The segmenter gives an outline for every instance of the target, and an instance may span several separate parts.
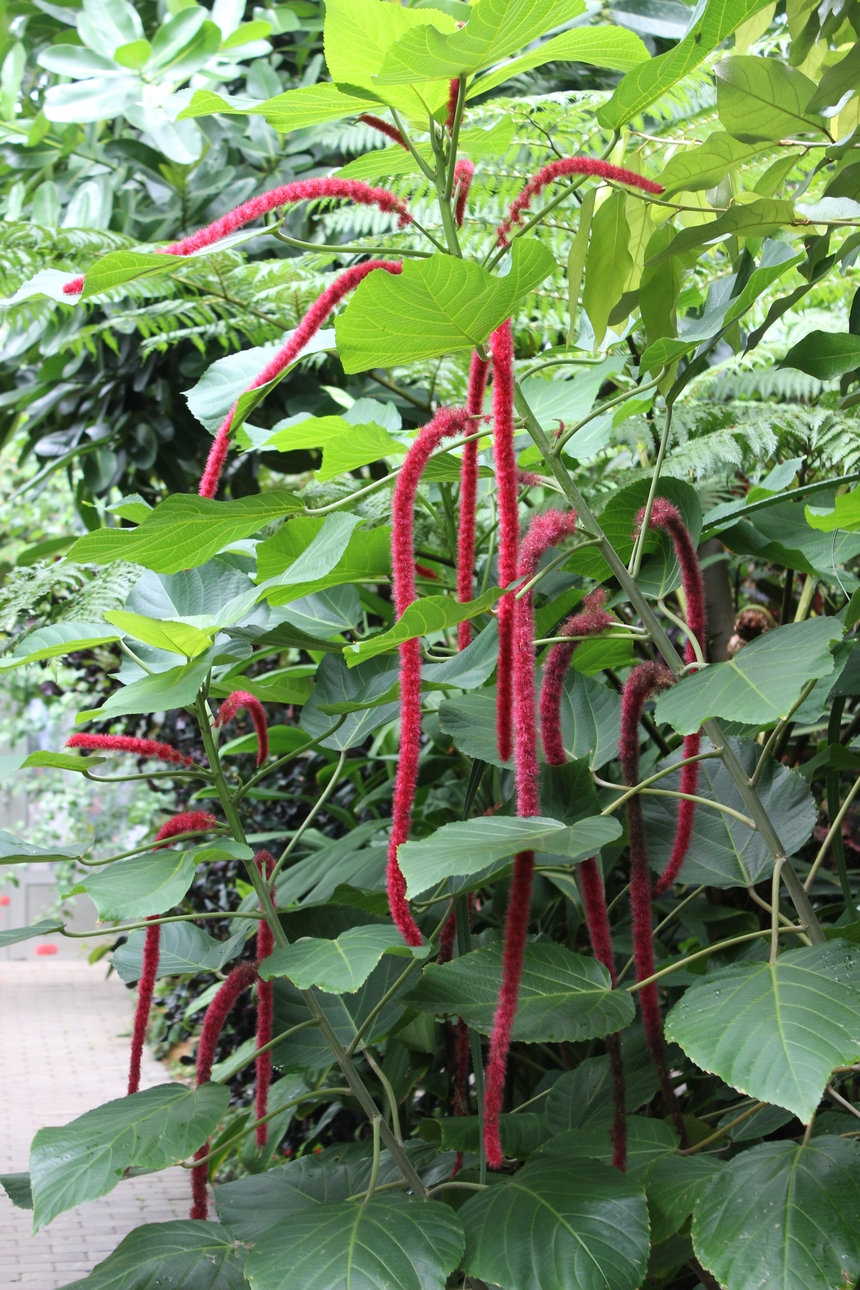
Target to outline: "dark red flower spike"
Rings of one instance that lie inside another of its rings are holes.
[[[310,308],[287,342],[249,386],[248,390],[258,389],[272,381],[295,361],[340,301],[373,271],[379,269],[395,275],[402,272],[401,262],[371,260],[351,267],[337,277]],[[234,404],[219,428],[208,457],[198,490],[200,496],[210,498],[215,496],[229,449],[231,427],[237,404]]]
[[[686,601],[687,625],[705,655],[707,633],[705,587],[699,560],[689,532],[676,506],[665,498],[657,497],[653,503],[649,523],[669,533],[681,572],[682,584]],[[670,858],[663,873],[655,884],[654,893],[659,896],[676,881],[689,848],[697,803],[683,798],[679,800],[676,833]],[[699,763],[693,762],[681,768],[680,792],[693,796],[698,792]],[[685,759],[697,756],[700,751],[701,737],[698,731],[684,737],[683,755]],[[685,648],[685,664],[695,663],[697,655],[692,643],[688,638]],[[644,517],[644,509],[638,514],[635,534],[639,533]]]
[[[455,164],[454,179],[454,186],[456,194],[454,213],[457,227],[462,227],[465,216],[465,211],[469,192],[474,175],[474,164],[469,160],[463,157]]]
[[[159,843],[185,833],[213,830],[219,827],[219,823],[215,816],[208,812],[201,810],[177,813],[161,826],[156,834],[154,841]]]
[[[231,721],[239,710],[246,710],[250,714],[258,740],[257,763],[258,767],[268,758],[269,752],[267,721],[262,703],[253,694],[239,690],[232,693],[221,703],[215,725],[220,727]]]
[[[491,1039],[486,1078],[484,1126],[485,1149],[489,1165],[498,1169],[503,1160],[500,1136],[500,1117],[507,1070],[507,1061],[523,966],[529,918],[535,853],[526,850],[515,857],[505,926],[501,984]],[[516,732],[516,770],[517,808],[520,817],[540,814],[534,679],[534,621],[533,594],[529,591],[516,602],[514,622],[513,670],[514,724]],[[541,556],[574,532],[577,520],[576,512],[550,511],[536,517],[522,544],[516,577],[529,579],[536,573]]]
[[[68,737],[65,747],[87,749],[93,751],[114,751],[146,758],[156,759],[178,765],[195,766],[193,759],[184,755],[168,744],[154,740],[125,736],[79,733]]]
[[[528,211],[532,198],[538,194],[549,184],[560,178],[572,175],[591,175],[625,184],[653,194],[664,192],[663,186],[642,176],[631,170],[618,167],[600,159],[580,157],[558,159],[544,167],[530,179],[511,205],[507,216],[497,230],[498,244],[505,247],[509,244],[512,228],[522,222],[523,215]]]
[[[257,979],[257,1010],[256,1045],[258,1050],[269,1044],[273,1035],[273,982]],[[259,1120],[266,1116],[268,1109],[268,1098],[272,1072],[272,1054],[270,1049],[256,1056],[255,1118]],[[268,922],[264,919],[259,922],[256,941],[257,967],[274,952],[274,937]],[[275,866],[275,859],[268,851],[262,850],[255,857],[255,863],[262,877],[268,881]],[[268,1139],[268,1124],[258,1124],[255,1131],[257,1148],[265,1147]]]
[[[409,945],[417,946],[423,943],[422,935],[412,915],[406,895],[405,883],[397,858],[397,847],[408,839],[417,781],[421,735],[421,657],[420,640],[415,638],[400,644],[400,706],[401,716],[400,751],[396,773],[387,866],[387,889],[392,919]],[[441,409],[421,431],[408,452],[397,479],[392,502],[392,560],[395,609],[399,619],[416,598],[415,554],[413,528],[415,499],[421,476],[432,452],[445,438],[464,433],[470,424],[468,410]]]
[[[478,466],[478,440],[473,440],[464,446],[461,464],[459,510],[457,587],[459,603],[469,603],[473,597],[473,577],[475,557],[477,490],[479,473]],[[476,351],[472,357],[470,368],[467,399],[467,411],[476,417],[481,415],[489,367],[488,361],[482,360]],[[458,645],[461,650],[467,647],[472,638],[472,625],[469,619],[458,625]]]
[[[656,970],[653,943],[651,889],[644,825],[640,794],[634,794],[628,800],[626,807],[631,870],[630,891],[634,956],[637,981],[649,979]],[[673,683],[673,677],[664,665],[647,661],[634,667],[623,686],[622,697],[619,754],[625,784],[632,788],[639,783],[639,726],[645,702]],[[686,1130],[670,1079],[657,984],[653,982],[638,991],[647,1043],[659,1078],[665,1104],[683,1143],[686,1139]]]
[[[516,579],[519,538],[519,523],[513,413],[514,408],[513,343],[511,324],[507,320],[491,335],[490,344],[494,370],[493,382],[494,451],[499,531],[498,573],[500,587],[506,587]],[[497,747],[502,762],[510,761],[512,753],[512,720],[513,698],[512,657],[513,640],[514,592],[507,592],[498,603],[499,652],[497,670]]]
[[[241,994],[253,984],[256,978],[256,970],[251,962],[243,962],[232,969],[207,1009],[198,1046],[196,1069],[196,1086],[210,1082],[214,1063],[218,1039],[229,1014]],[[208,1215],[208,1198],[207,1194],[208,1164],[204,1159],[208,1154],[209,1146],[206,1142],[195,1152],[195,1159],[203,1161],[192,1169],[192,1206],[189,1218],[204,1221]]]
[[[357,120],[367,125],[381,133],[408,152],[408,146],[404,137],[397,127],[381,118],[369,113],[365,113],[358,116]]]

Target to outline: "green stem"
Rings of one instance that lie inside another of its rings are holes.
[[[301,1104],[324,1100],[329,1096],[340,1095],[351,1095],[351,1090],[347,1088],[331,1088],[315,1091],[309,1091],[284,1103],[264,1116],[246,1125],[231,1138],[222,1143],[214,1150],[210,1150],[209,1154],[184,1166],[188,1169],[207,1162],[214,1156],[222,1156],[241,1140],[256,1130],[258,1126],[265,1124],[292,1107]]]
[[[372,1158],[372,1166],[367,1191],[363,1203],[369,1202],[374,1194],[378,1177],[380,1158],[380,1117],[376,1116],[373,1121],[372,1128],[373,1137]]]
[[[265,916],[260,912],[217,911],[217,912],[196,913],[184,915],[168,915],[139,922],[108,927],[103,929],[96,928],[81,932],[72,932],[65,929],[57,929],[59,934],[69,938],[88,939],[93,936],[109,935],[116,936],[130,931],[146,929],[151,926],[179,922],[192,922],[202,919],[218,919],[231,920],[235,918],[243,918],[260,921]]]
[[[832,844],[833,853],[847,910],[853,911],[853,900],[842,834],[840,826],[833,835]],[[826,776],[826,787],[828,816],[831,822],[838,818],[840,807],[840,796],[839,773],[838,769],[829,769]],[[845,696],[839,696],[833,699],[828,727],[828,741],[831,748],[840,746],[841,725],[845,704]]]
[[[318,1024],[315,1018],[309,1018],[280,1033],[267,1043],[255,1049],[253,1053],[238,1065],[231,1065],[230,1072],[223,1079],[217,1078],[211,1082],[220,1083],[232,1078],[236,1073],[257,1060],[258,1056],[273,1049],[295,1033],[314,1026]],[[327,1092],[340,1093],[350,1092],[350,1090],[334,1089]]]
[[[466,98],[466,78],[464,74],[459,79],[459,87],[458,96],[451,133],[450,148],[444,194],[444,201],[450,205],[453,192],[454,174],[456,166],[459,137],[464,111]]]
[[[650,976],[627,987],[628,992],[635,992],[652,983],[685,967],[689,964],[701,958],[706,957],[732,946],[751,942],[762,937],[771,935],[771,929],[768,928],[724,940],[711,945],[669,965]],[[798,935],[808,930],[803,926],[779,927],[777,935],[788,934]]]
[[[275,866],[269,880],[270,884],[274,882],[292,852],[304,833],[317,815],[333,792],[339,780],[342,769],[347,756],[348,749],[342,749],[337,764],[333,773],[318,799],[294,834]]]
[[[665,411],[664,424],[643,516],[629,566],[630,575],[635,579],[639,575],[650,518],[668,443],[672,420],[673,404],[668,404]]]
[[[612,398],[597,404],[590,413],[572,426],[558,438],[553,447],[553,453],[559,454],[569,439],[593,420],[604,413],[637,397],[658,385],[665,375],[668,369],[664,367],[657,376],[648,383],[631,388]]]
[[[234,803],[238,804],[250,789],[276,771],[281,769],[300,756],[316,749],[322,742],[336,732],[344,722],[348,714],[343,713],[336,725],[294,751],[284,755],[269,766],[263,768],[254,775],[247,782],[243,783],[233,796]]]

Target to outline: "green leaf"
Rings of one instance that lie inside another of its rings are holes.
[[[769,0],[712,0],[704,8],[680,43],[666,53],[659,55],[636,67],[624,77],[609,101],[598,112],[598,119],[604,126],[614,129],[627,123],[662,96],[696,67],[739,26],[765,7]]]
[[[616,691],[594,678],[583,675],[577,670],[570,670],[565,678],[560,707],[563,745],[573,759],[587,758],[592,769],[597,770],[617,755],[617,748],[620,714],[620,699]]]
[[[249,1257],[246,1274],[253,1290],[356,1290],[366,1287],[383,1287],[387,1290],[444,1290],[447,1276],[457,1267],[464,1246],[461,1222],[451,1207],[437,1201],[422,1201],[416,1197],[394,1194],[375,1197],[365,1204],[343,1202],[294,1213],[287,1222],[260,1235]]]
[[[126,634],[149,645],[185,656],[191,659],[208,649],[212,643],[211,636],[189,624],[170,621],[159,621],[137,614],[114,610],[106,613],[106,619]]]
[[[651,1230],[652,1242],[655,1246],[668,1239],[678,1231],[692,1212],[698,1198],[706,1192],[715,1175],[721,1172],[723,1163],[703,1154],[684,1157],[679,1155],[667,1156],[654,1160],[648,1167],[644,1177]]]
[[[85,891],[95,904],[100,920],[136,918],[163,913],[177,905],[185,895],[193,881],[196,863],[196,851],[169,847],[126,860],[114,862],[86,875],[75,887],[74,891]]]
[[[17,1173],[0,1174],[0,1184],[13,1204],[18,1208],[31,1210],[33,1206],[32,1195],[30,1185],[30,1177],[28,1172],[15,1172]]]
[[[599,349],[603,341],[610,313],[621,296],[633,263],[628,248],[630,232],[626,216],[627,193],[615,190],[597,210],[592,221],[592,230],[585,271],[585,284],[583,292],[583,306],[594,328],[594,349]]]
[[[274,490],[230,501],[217,501],[190,494],[173,494],[160,503],[140,525],[133,529],[100,529],[78,539],[68,558],[77,563],[107,564],[117,560],[133,562],[158,572],[173,573],[202,565],[230,544],[250,536],[269,523],[301,508],[301,503],[294,495],[283,490]]]
[[[486,92],[512,77],[550,62],[574,62],[626,72],[649,58],[648,52],[641,39],[632,32],[620,26],[576,27],[552,38],[531,51],[476,79],[469,88],[467,100]]]
[[[457,748],[466,756],[500,766],[510,766],[511,762],[504,763],[500,761],[497,749],[496,720],[496,696],[494,686],[475,693],[444,701],[439,708],[439,723],[442,731],[451,736]]]
[[[680,191],[699,191],[716,187],[724,177],[741,165],[753,159],[766,149],[765,143],[745,144],[723,132],[714,132],[703,141],[690,148],[677,150],[657,178],[664,188],[666,197]]]
[[[563,1072],[553,1085],[546,1102],[546,1118],[552,1134],[557,1135],[569,1130],[609,1125],[614,1115],[614,1100],[611,1069],[608,1054],[583,1060],[575,1070]],[[628,1111],[633,1111],[652,1099],[659,1085],[642,1033],[631,1027],[621,1036],[625,1073],[625,1104]]]
[[[320,746],[343,750],[364,742],[370,732],[398,717],[400,706],[393,689],[400,678],[394,660],[381,657],[370,659],[350,671],[341,657],[329,656],[323,659],[318,669],[315,689],[304,707],[301,718],[302,727],[315,739],[331,729],[332,733]],[[353,709],[341,724],[337,715],[321,709],[338,707],[342,712],[347,704]],[[384,702],[390,693],[390,701]]]
[[[796,368],[821,381],[832,380],[860,366],[860,336],[847,333],[812,330],[800,341],[790,348],[779,364],[780,368]]]
[[[478,1152],[480,1148],[480,1124],[478,1115],[426,1118],[419,1122],[419,1134],[423,1140],[437,1144],[442,1151]],[[500,1136],[504,1155],[509,1158],[525,1160],[548,1138],[548,1129],[544,1115],[526,1112],[504,1113],[499,1117]],[[487,1182],[494,1181],[491,1174]]]
[[[758,198],[752,202],[732,205],[715,219],[702,224],[695,224],[680,231],[663,251],[652,257],[647,263],[653,265],[661,264],[671,257],[682,256],[730,237],[766,237],[791,224],[794,217],[794,208],[790,200]]]
[[[494,1187],[470,1199],[459,1211],[466,1233],[465,1271],[473,1277],[514,1290],[636,1290],[643,1282],[649,1250],[648,1218],[643,1187],[620,1172],[596,1161],[573,1171],[563,1160],[550,1157],[530,1161],[504,1185]]]
[[[340,885],[349,885],[362,891],[385,891],[384,873],[387,849],[384,845],[367,845],[380,830],[379,821],[370,820],[353,828],[350,833],[334,842],[328,843],[291,867],[277,883],[278,906],[323,904],[330,900]]]
[[[323,464],[315,473],[317,481],[324,482],[389,456],[403,454],[406,450],[405,445],[396,440],[380,426],[374,424],[350,426],[347,433],[329,441],[324,450]]]
[[[719,888],[754,886],[772,873],[772,857],[759,833],[724,812],[700,806],[695,811],[691,843],[678,880],[694,886],[705,884]],[[802,776],[768,757],[757,785],[757,793],[788,855],[796,854],[809,839],[817,819],[817,805]],[[662,872],[668,862],[677,830],[678,804],[674,799],[646,796],[642,799],[650,863],[656,872]],[[743,798],[720,760],[700,763],[697,795],[746,814]],[[730,744],[748,777],[755,771],[762,749],[748,740],[731,739]],[[680,771],[662,779],[657,787],[679,791]],[[672,758],[660,761],[660,770],[682,756],[680,749]]]
[[[364,983],[384,954],[389,953],[409,957],[425,957],[429,950],[429,945],[414,949],[406,944],[397,928],[388,926],[352,927],[333,940],[314,938],[303,939],[289,946],[277,949],[261,964],[260,974],[263,980],[286,976],[300,989],[305,990],[315,986],[329,993],[340,994],[355,991]]]
[[[387,52],[380,74],[374,78],[374,85],[408,84],[417,80],[443,79],[447,81],[488,67],[531,43],[549,30],[580,16],[585,10],[584,0],[479,0],[472,8],[468,22],[459,30],[447,35],[433,26],[418,27],[400,38]]]
[[[122,250],[110,252],[99,260],[88,270],[84,280],[84,288],[80,299],[87,300],[99,294],[130,282],[179,269],[188,262],[188,257],[169,256],[157,253],[145,253]]]
[[[627,1175],[636,1177],[655,1161],[673,1157],[679,1142],[678,1134],[665,1122],[641,1116],[627,1116]],[[539,1147],[539,1156],[558,1156],[576,1167],[576,1162],[587,1160],[599,1160],[608,1166],[612,1163],[614,1151],[608,1124],[604,1123],[566,1131],[550,1139]]]
[[[293,364],[287,367],[275,378],[264,385],[248,389],[294,333],[285,333],[280,341],[238,352],[217,360],[208,367],[201,378],[185,395],[190,411],[209,430],[214,433],[235,403],[236,409],[231,422],[231,429],[234,434],[238,432],[247,415],[284,376],[305,356],[333,348],[334,334],[330,328],[318,331],[300,352]]]
[[[219,113],[262,115],[273,128],[282,133],[287,133],[336,120],[352,114],[358,114],[367,109],[366,101],[343,92],[330,82],[326,82],[285,92],[261,103],[257,100],[238,100],[234,97],[219,95],[209,90],[195,90],[190,103],[176,118],[180,120]]]
[[[810,132],[823,133],[821,121],[806,109],[816,90],[815,83],[798,70],[776,59],[757,56],[735,56],[721,61],[715,68],[719,120],[729,134],[743,142],[773,141]]]
[[[860,553],[860,538],[844,533],[822,533],[810,525],[808,518],[810,511],[802,502],[787,502],[769,507],[753,514],[747,522],[740,512],[738,522],[720,533],[720,538],[729,549],[740,554],[750,554],[764,560],[798,570],[814,577],[823,577],[832,583],[837,581],[835,570]]]
[[[277,606],[300,599],[330,587],[384,580],[389,577],[391,565],[390,550],[391,529],[384,525],[368,530],[359,528],[352,532],[342,556],[328,574],[307,582],[279,584],[273,580],[292,565],[310,545],[311,540],[322,531],[324,521],[315,517],[301,517],[286,524],[271,538],[261,543],[257,549],[258,577],[267,584],[266,598],[269,603]]]
[[[855,533],[860,527],[860,489],[856,489],[851,492],[837,496],[834,509],[823,512],[808,506],[804,509],[807,523],[814,529],[829,534],[840,528]]]
[[[314,584],[324,581],[341,560],[346,552],[354,529],[361,521],[361,517],[344,512],[337,512],[325,517],[321,528],[291,564],[275,576],[260,583],[259,588],[262,593],[274,587]]]
[[[144,1290],[150,1286],[182,1286],[184,1290],[240,1290],[244,1283],[243,1270],[246,1253],[228,1230],[213,1222],[181,1220],[143,1225],[130,1232],[106,1259],[97,1264],[89,1276],[69,1284],[62,1290]]]
[[[6,864],[15,863],[28,863],[34,860],[59,862],[79,859],[87,850],[87,846],[77,846],[70,848],[43,848],[22,840],[7,831],[0,830],[0,863]]]
[[[120,633],[112,630],[104,623],[68,622],[63,621],[40,629],[29,634],[20,641],[12,653],[0,658],[0,670],[7,670],[27,664],[84,650],[88,650],[100,645],[120,640]]]
[[[247,927],[226,941],[216,940],[194,924],[185,922],[161,924],[158,969],[158,977],[220,971],[229,960],[239,953],[249,932]],[[146,932],[140,930],[129,933],[127,941],[114,950],[112,960],[115,971],[123,982],[133,982],[139,980],[141,974],[143,949]]]
[[[402,974],[404,967],[401,959],[386,954],[364,983],[353,993],[340,996],[322,992],[314,988],[313,994],[328,1022],[344,1046],[349,1046],[355,1038],[359,1027],[368,1018]],[[285,1040],[273,1050],[273,1063],[284,1071],[316,1070],[329,1067],[332,1052],[317,1028],[308,1028]],[[275,1006],[274,1033],[278,1034],[307,1019],[308,1011],[304,996],[288,980],[282,978],[273,982]],[[364,1042],[370,1042],[387,1035],[404,1014],[405,1006],[401,998],[391,998],[369,1025]],[[383,878],[382,887],[384,891],[384,849],[380,848]]]
[[[438,253],[424,260],[405,261],[402,274],[396,277],[382,272],[371,273],[359,286],[346,310],[336,321],[337,348],[348,375],[375,367],[388,367],[472,348],[486,341],[492,331],[513,313],[521,300],[546,278],[556,263],[548,249],[534,238],[520,238],[513,244],[510,270],[503,278],[492,274],[473,262]]]
[[[60,929],[65,925],[61,922],[50,918],[28,927],[0,930],[0,948],[26,940],[49,934]]]
[[[449,596],[437,595],[423,597],[413,602],[390,630],[381,634],[344,647],[344,659],[350,668],[371,657],[390,652],[405,641],[440,631],[489,611],[502,595],[503,589],[492,587],[475,599],[463,604]]]
[[[715,717],[762,727],[773,724],[786,716],[796,702],[807,680],[831,675],[835,667],[830,645],[842,638],[842,624],[837,619],[821,617],[775,629],[750,642],[729,661],[710,665],[683,679],[657,700],[656,719],[667,722],[681,734],[693,733],[708,719]]]
[[[701,985],[692,986],[666,1017],[666,1037],[679,1043],[691,1060],[749,1096],[790,1110],[806,1124],[813,1115],[834,1066],[854,1063],[860,1056],[860,990],[856,987],[858,962],[856,950],[844,943],[834,942],[789,951],[779,956],[776,963],[741,963],[709,976]]]
[[[806,114],[837,106],[848,91],[856,91],[860,82],[860,50],[855,43],[841,60],[825,70],[821,78],[816,92],[806,105]]]
[[[76,719],[78,723],[130,714],[167,711],[193,703],[211,665],[211,657],[205,655],[192,662],[151,675],[146,676],[114,692],[99,709],[83,711],[78,714]]]
[[[502,862],[525,850],[545,852],[571,861],[585,859],[621,835],[621,827],[613,817],[596,817],[583,819],[569,827],[557,820],[540,817],[482,816],[444,825],[428,838],[402,844],[398,849],[398,859],[405,878],[409,897],[414,898],[445,879],[473,875]]]
[[[731,1159],[697,1199],[693,1223],[693,1242],[698,1257],[727,1290],[752,1290],[765,1284],[775,1290],[809,1290],[813,1287],[853,1286],[860,1272],[860,1150],[856,1140],[825,1136],[814,1138],[800,1147],[789,1141],[760,1144]]]
[[[635,1006],[628,991],[613,991],[607,970],[597,960],[573,954],[561,945],[542,942],[527,944],[519,992],[519,1002],[512,1033],[513,1041],[550,1043],[589,1039],[622,1029],[633,1020]],[[423,1011],[462,1016],[468,1025],[487,1035],[492,1031],[501,980],[502,947],[496,944],[456,958],[445,965],[430,964],[424,969],[420,982],[404,998],[411,1006]]]
[[[30,1150],[30,1171],[35,1213],[33,1231],[37,1232],[61,1212],[109,1193],[121,1180],[126,1168],[162,1169],[186,1158],[208,1139],[229,1104],[229,1089],[209,1083],[193,1090],[174,1083],[157,1086],[99,1106],[63,1126],[39,1129]]]

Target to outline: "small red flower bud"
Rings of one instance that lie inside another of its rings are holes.
[[[234,692],[221,704],[215,724],[220,727],[233,719],[238,710],[245,709],[250,713],[258,739],[257,765],[260,766],[266,759],[269,753],[267,719],[261,702],[250,693],[240,690]]]

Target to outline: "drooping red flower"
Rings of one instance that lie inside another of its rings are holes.
[[[273,380],[295,361],[340,301],[373,271],[379,269],[395,275],[402,272],[401,262],[371,260],[351,267],[339,275],[325,290],[307,312],[284,346],[269,362],[249,386],[248,391],[261,388]],[[210,498],[215,496],[229,449],[231,427],[237,404],[234,404],[219,428],[208,457],[198,490],[200,496]]]
[[[477,491],[479,473],[478,464],[478,440],[472,440],[464,446],[461,462],[458,537],[457,591],[459,603],[469,603],[473,597],[473,576],[475,557]],[[475,352],[472,357],[468,381],[467,412],[476,417],[481,415],[489,367],[489,363]],[[465,649],[472,639],[472,625],[470,619],[458,624],[458,644],[460,650]]]
[[[487,1158],[492,1167],[499,1168],[503,1159],[500,1137],[500,1119],[512,1027],[516,1014],[529,919],[534,853],[528,850],[515,856],[505,927],[501,985],[490,1043],[490,1053],[486,1077],[484,1132]],[[516,602],[514,618],[513,681],[517,803],[518,815],[526,817],[540,814],[534,679],[534,617],[533,594],[530,590]],[[529,579],[536,573],[542,555],[576,531],[577,513],[552,510],[535,517],[521,547],[517,577]]]
[[[182,812],[174,815],[161,826],[156,834],[154,841],[157,843],[186,833],[208,831],[219,827],[219,823],[215,816],[208,812],[201,810]]]
[[[241,994],[255,982],[256,970],[251,962],[243,962],[232,969],[207,1009],[198,1045],[196,1068],[196,1086],[210,1082],[215,1058],[218,1039],[229,1014]],[[207,1193],[208,1165],[205,1161],[192,1169],[192,1206],[189,1217],[193,1219],[206,1220],[208,1213],[208,1198]],[[204,1143],[195,1154],[195,1159],[202,1160],[208,1155],[208,1143]]]
[[[595,158],[579,157],[558,159],[544,167],[530,179],[512,203],[507,216],[497,230],[499,246],[508,246],[513,226],[521,224],[524,213],[529,209],[532,198],[538,194],[549,184],[560,178],[570,175],[591,175],[625,184],[653,194],[664,192],[663,186],[632,171]]]
[[[474,175],[474,164],[466,158],[462,158],[455,164],[454,183],[456,194],[454,213],[457,226],[462,227],[465,216],[465,211],[469,192]]]
[[[494,453],[499,530],[498,574],[501,587],[509,586],[516,578],[519,536],[519,524],[515,453],[514,448],[514,415],[513,339],[510,321],[506,321],[491,335],[490,344],[493,366]],[[512,753],[513,678],[512,673],[513,626],[515,600],[513,592],[507,592],[498,603],[499,652],[497,670],[497,747],[502,762],[510,761]]]
[[[630,892],[634,956],[637,981],[647,980],[656,970],[653,943],[651,889],[644,825],[640,794],[633,794],[626,804],[631,869]],[[674,683],[672,675],[664,665],[646,661],[634,667],[626,680],[622,693],[619,755],[625,784],[632,788],[639,783],[639,726],[645,701]],[[646,1039],[658,1076],[666,1107],[683,1142],[686,1138],[686,1131],[669,1074],[657,984],[653,982],[638,991]]]
[[[58,947],[55,943],[49,942],[44,942],[36,945],[34,952],[38,956],[52,956],[58,954]]]
[[[257,979],[257,1010],[256,1043],[257,1049],[261,1049],[271,1041],[273,1033],[273,982]],[[266,1116],[268,1109],[268,1098],[272,1072],[272,1054],[270,1049],[256,1056],[255,1118],[259,1120]],[[274,952],[274,937],[268,923],[264,919],[259,922],[256,941],[257,966]],[[255,857],[255,864],[265,880],[269,879],[275,866],[275,859],[268,851],[262,850]],[[268,1124],[258,1124],[255,1131],[257,1148],[265,1147],[268,1139]]]
[[[357,120],[371,127],[386,136],[408,152],[408,146],[401,132],[397,127],[381,118],[369,113],[363,113],[358,116]]]
[[[397,858],[397,848],[408,839],[417,781],[421,735],[421,659],[420,640],[415,638],[400,644],[400,749],[396,773],[387,866],[387,887],[391,916],[409,945],[422,945],[423,938],[410,910],[403,877]],[[441,409],[429,423],[422,428],[409,450],[399,473],[393,496],[391,545],[395,609],[399,619],[416,598],[414,535],[414,506],[418,485],[430,455],[443,439],[463,433],[470,420],[467,409]]]
[[[177,749],[166,743],[148,739],[126,736],[81,733],[70,736],[67,740],[65,746],[93,751],[113,751],[135,755],[142,758],[151,758],[179,765],[195,766],[193,759],[180,753]]]
[[[554,765],[563,765],[566,759],[561,730],[560,707],[564,681],[574,652],[579,642],[573,639],[568,642],[555,644],[550,650],[544,663],[540,703],[541,736],[547,763]],[[611,626],[613,619],[603,607],[605,592],[601,587],[585,598],[577,612],[567,619],[556,634],[560,636],[577,637],[599,635]]]
[[[160,924],[152,923],[146,930],[143,951],[141,976],[138,983],[138,996],[133,1027],[128,1084],[128,1094],[136,1093],[140,1089],[141,1063],[146,1031],[157,975],[160,951]]]
[[[258,742],[257,761],[258,768],[267,758],[269,753],[268,731],[266,715],[262,703],[253,695],[246,691],[238,690],[232,693],[221,703],[215,724],[220,727],[231,721],[239,710],[249,711],[256,733]]]
[[[447,106],[448,110],[445,125],[448,130],[453,128],[459,96],[460,86],[460,82],[458,78],[452,78],[449,83],[448,99]]]
[[[707,634],[705,590],[703,576],[692,538],[676,506],[665,498],[657,497],[652,504],[650,524],[667,532],[671,538],[681,574],[686,603],[687,623],[704,654]],[[654,889],[656,895],[660,895],[675,882],[681,869],[690,845],[696,808],[695,802],[683,798],[679,800],[676,833],[670,858]],[[697,793],[699,769],[697,761],[681,767],[680,792],[693,796]],[[701,737],[698,731],[684,736],[683,757],[687,759],[699,755]],[[696,662],[696,651],[688,638],[685,648],[685,663]],[[644,517],[644,507],[637,517],[636,534],[641,527]]]

